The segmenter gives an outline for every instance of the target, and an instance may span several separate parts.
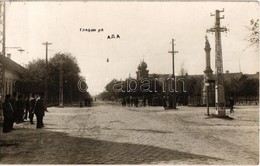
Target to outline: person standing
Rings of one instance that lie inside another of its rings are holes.
[[[131,107],[134,105],[135,97],[130,96],[130,103]]]
[[[127,95],[126,102],[128,107],[130,107],[130,105],[131,101],[129,100],[131,100],[129,95],[128,97]]]
[[[32,94],[32,95],[29,102],[30,107],[29,110],[29,115],[30,123],[33,124],[34,124],[33,119],[34,115],[34,111],[36,102],[35,94]]]
[[[143,105],[145,108],[146,104],[146,97],[144,95],[143,100]]]
[[[40,93],[40,96],[37,96],[36,101],[35,107],[34,110],[35,116],[36,114],[37,122],[36,127],[37,129],[42,128],[44,127],[43,120],[43,118],[45,114],[46,108],[44,98],[44,93]]]
[[[139,98],[137,97],[135,97],[134,102],[135,107],[138,107],[139,103]]]
[[[166,111],[167,108],[167,100],[166,96],[163,96],[163,106]]]
[[[31,96],[27,95],[25,101],[25,107],[24,120],[28,120],[27,119],[29,113],[30,107],[30,97]]]
[[[230,96],[229,100],[230,106],[230,113],[234,113],[234,97]]]
[[[124,108],[126,105],[126,100],[123,96],[122,101],[122,103],[121,103]]]
[[[11,98],[10,96],[10,102],[14,112],[14,120],[13,118],[14,122],[19,123],[18,120],[17,104],[16,101],[17,93],[15,92],[14,91]]]
[[[22,99],[22,95],[18,95],[18,99],[16,103],[17,107],[17,113],[18,123],[23,123],[24,121],[23,117],[24,115],[24,103]]]
[[[3,124],[3,133],[7,133],[11,131],[12,129],[13,131],[13,127],[14,119],[13,121],[14,115],[14,111],[10,102],[10,97],[11,97],[10,95],[6,95],[5,98],[5,100],[2,106],[3,110],[4,121]]]

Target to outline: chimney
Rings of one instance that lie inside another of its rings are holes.
[[[7,55],[7,58],[11,59],[11,54],[9,52]]]

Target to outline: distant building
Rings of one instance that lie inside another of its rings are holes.
[[[188,73],[185,75],[180,76],[176,76],[177,86],[175,90],[179,91],[177,93],[177,97],[179,100],[177,99],[177,104],[179,102],[179,104],[184,105],[205,105],[205,78],[206,76],[210,76],[210,80],[212,80],[213,82],[213,88],[214,88],[214,80],[216,79],[216,75],[215,74],[211,74],[211,71],[206,68],[206,72],[204,71],[206,73],[199,75],[188,75]],[[160,74],[152,73],[154,74],[149,74],[149,70],[146,70],[148,66],[146,62],[142,61],[138,66],[137,76],[136,76],[138,81],[139,80],[143,78],[147,78],[153,81],[156,77],[159,80],[163,80],[167,83],[166,84],[162,84],[163,81],[159,81],[158,83],[163,86],[166,86],[166,90],[169,86],[173,86],[166,81],[173,76],[170,74]],[[233,86],[233,88],[239,87],[239,83],[243,77],[245,77],[251,79],[258,79],[259,81],[259,71],[255,74],[243,74],[242,72],[234,73],[229,73],[229,71],[226,71],[223,75],[225,84],[228,84]],[[210,106],[215,106],[215,93],[214,89],[212,90],[210,92]],[[158,95],[169,95],[171,94],[167,91],[163,93],[159,92]],[[230,95],[232,94],[227,94]],[[253,99],[256,100],[258,99]]]
[[[0,55],[0,87],[1,85],[0,92],[0,101],[3,101],[6,94],[12,94],[15,90],[16,92],[16,82],[22,79],[23,73],[27,72],[26,71],[26,69],[20,65],[13,61],[11,59],[10,55],[7,57],[2,56],[4,55]],[[3,70],[4,72],[4,79],[3,76]]]
[[[136,72],[137,76],[137,80],[139,80],[143,78],[147,78],[148,76],[149,70],[145,70],[147,69],[147,66],[146,62],[143,61],[145,60],[141,61],[137,68],[139,70]]]

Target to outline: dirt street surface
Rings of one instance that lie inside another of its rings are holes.
[[[1,164],[219,164],[241,164],[245,165],[250,164],[257,165],[259,160],[259,123],[258,106],[239,106],[235,107],[235,113],[228,115],[234,118],[233,120],[214,118],[208,118],[204,115],[206,112],[206,107],[183,107],[179,106],[177,110],[165,110],[161,107],[147,107],[129,108],[120,106],[116,104],[109,104],[101,101],[97,101],[92,108],[54,108],[56,107],[49,108],[44,118],[45,128],[41,129],[36,129],[36,125],[32,125],[28,122],[13,125],[17,129],[11,132],[3,134],[1,129],[0,147],[1,151]],[[215,109],[211,108],[210,113],[215,113]]]

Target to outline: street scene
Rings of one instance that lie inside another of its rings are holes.
[[[85,1],[77,2],[40,1],[36,2],[26,1],[22,2],[0,2],[0,164],[157,164],[192,165],[259,165],[259,159],[259,5],[256,1],[242,2],[199,2],[195,1],[185,2],[98,2]]]

